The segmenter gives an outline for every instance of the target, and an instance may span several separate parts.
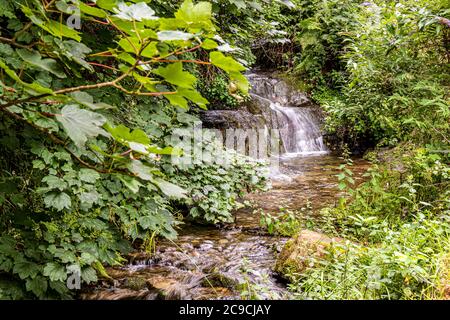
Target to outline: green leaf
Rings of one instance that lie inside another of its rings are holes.
[[[85,92],[77,91],[69,94],[72,98],[75,101],[83,105],[88,107],[93,110],[106,109],[111,109],[114,107],[112,106],[102,102],[98,103],[94,103],[94,100],[92,96]]]
[[[109,10],[113,10],[117,5],[118,0],[97,0],[96,3],[97,6],[103,9]]]
[[[185,26],[191,30],[195,32],[199,31],[201,29],[210,30],[214,29],[213,25],[211,21],[212,17],[212,7],[211,3],[207,2],[200,2],[194,5],[192,0],[185,0],[178,10],[175,14],[175,18],[180,21],[184,22]]]
[[[169,239],[173,239],[176,238],[176,232],[172,227],[174,220],[173,216],[169,212],[165,210],[161,212],[148,212],[147,214],[144,212],[142,213],[146,215],[141,216],[138,220],[139,225],[145,230],[149,230],[156,231],[161,235]]]
[[[61,115],[56,116],[57,120],[62,124],[67,134],[78,147],[83,147],[88,138],[95,137],[99,135],[110,136],[100,127],[106,123],[106,119],[100,114],[81,109],[75,105],[66,105],[61,111]]]
[[[157,69],[152,71],[154,73],[164,78],[168,82],[183,88],[192,88],[196,81],[196,78],[188,72],[183,71],[183,66],[181,62],[175,62],[177,63],[172,63],[165,67],[161,67]]]
[[[49,277],[51,281],[65,281],[67,277],[66,271],[64,267],[61,265],[57,263],[53,262],[48,262],[44,268],[44,270],[43,275]]]
[[[54,245],[50,245],[47,250],[55,257],[60,259],[62,263],[67,263],[76,261],[77,258],[76,258],[74,253],[71,251],[67,250],[63,248],[58,248]]]
[[[128,63],[128,64],[133,65],[136,63],[136,59],[133,58],[129,53],[123,52],[117,56],[118,59]]]
[[[93,190],[94,191],[87,192],[83,192],[77,196],[79,197],[81,203],[84,205],[84,209],[90,209],[94,203],[97,203],[100,197],[100,195],[97,191]]]
[[[141,227],[146,230],[151,229],[149,230],[153,230],[157,229],[157,218],[153,215],[148,215],[150,216],[145,216],[139,217],[138,222]]]
[[[143,186],[138,180],[132,177],[121,175],[118,176],[122,183],[134,193],[140,192],[139,191],[140,187]]]
[[[55,75],[60,78],[66,78],[65,74],[60,68],[58,64],[55,60],[49,58],[43,59],[42,58],[39,52],[32,50],[20,49],[15,50],[21,58],[28,63],[39,68],[47,71]]]
[[[52,189],[58,189],[61,191],[67,188],[67,183],[62,179],[58,177],[53,175],[48,175],[50,176],[45,176],[42,180],[42,182],[46,182],[48,186]]]
[[[47,194],[44,198],[44,202],[46,206],[46,207],[51,208],[51,207],[55,208],[59,211],[63,210],[65,208],[69,210],[71,207],[71,200],[69,196],[65,193],[64,192],[60,193],[54,192],[52,192]]]
[[[0,59],[0,68],[2,68],[6,73],[6,74],[18,83],[27,89],[33,94],[53,94],[52,90],[48,88],[46,88],[35,82],[31,83],[27,83],[21,80],[16,73],[12,70]]]
[[[122,38],[118,43],[121,48],[127,52],[131,53],[138,54],[141,44],[138,38],[132,37],[125,37],[127,38]]]
[[[38,170],[43,170],[45,167],[45,163],[43,161],[39,160],[33,160],[32,165],[33,163],[33,168],[40,169]]]
[[[171,105],[180,107],[184,109],[188,109],[188,102],[182,95],[178,94],[171,94],[169,95],[164,95],[165,98],[169,101]]]
[[[209,103],[208,100],[203,97],[199,92],[195,90],[191,90],[183,88],[179,88],[177,91],[178,93],[194,103],[200,107],[204,109],[206,109],[206,105]]]
[[[214,42],[216,41],[210,39],[206,39],[202,44],[201,47],[206,50],[211,50],[217,48],[218,46],[217,42]]]
[[[148,180],[148,181],[152,179],[152,175],[150,171],[150,167],[144,165],[141,161],[137,160],[132,160],[128,167],[130,168],[128,169],[138,177],[144,180]]]
[[[154,20],[159,18],[154,15],[155,11],[149,7],[145,2],[140,2],[136,4],[132,4],[129,6],[123,2],[120,2],[114,10],[118,14],[114,15],[120,19],[132,21],[134,20],[138,21],[147,20]]]
[[[82,2],[80,2],[78,3],[80,11],[89,15],[94,16],[100,18],[106,18],[107,15],[106,14],[103,10],[90,6],[87,5]]]
[[[163,41],[175,41],[179,40],[186,41],[191,39],[195,36],[193,34],[180,31],[174,31],[168,30],[166,31],[161,31],[157,33],[158,40]]]
[[[187,190],[184,189],[176,185],[161,179],[156,179],[151,182],[153,182],[158,186],[163,193],[169,197],[172,197],[178,199],[186,198],[186,196]]]
[[[338,173],[340,174],[336,175],[337,176],[339,181],[345,179],[346,176],[345,173]]]
[[[19,275],[20,278],[22,279],[29,278],[27,277],[33,278],[38,274],[39,270],[38,265],[34,263],[30,262],[26,260],[22,260],[20,261],[16,261],[13,268],[13,272]]]
[[[148,151],[155,154],[170,155],[180,155],[181,150],[177,149],[178,148],[167,147],[161,148],[153,146],[148,147]]]
[[[242,10],[246,9],[246,2],[243,0],[230,0],[230,4],[231,3],[235,5],[237,9]]]
[[[55,36],[60,37],[64,37],[71,38],[77,41],[80,41],[81,39],[78,32],[61,23],[57,21],[51,20],[50,20],[39,26],[41,26],[41,27]]]
[[[40,276],[38,276],[32,279],[27,279],[26,284],[26,289],[29,291],[33,292],[37,297],[42,298],[43,298],[46,291],[47,291],[48,285],[47,281],[44,277]]]
[[[112,136],[116,141],[129,145],[129,142],[135,142],[143,145],[147,145],[150,143],[150,139],[144,131],[140,129],[136,129],[132,130],[122,124],[114,127],[108,124],[104,127]]]
[[[239,90],[245,94],[248,94],[249,88],[249,84],[248,80],[244,75],[239,72],[231,72],[230,74],[230,78]]]
[[[96,282],[98,279],[97,274],[95,269],[89,266],[90,267],[86,267],[81,270],[81,276],[82,280],[89,284],[89,283],[94,282]]]
[[[225,71],[230,73],[233,72],[240,72],[246,70],[246,68],[242,65],[233,59],[233,58],[225,56],[222,52],[214,51],[215,52],[210,52],[210,60],[212,64],[221,69]]]
[[[70,60],[74,61],[85,68],[91,71],[94,71],[93,67],[85,60],[87,54],[89,54],[92,50],[83,43],[79,43],[73,40],[62,41],[58,39],[53,40],[61,47],[63,55]]]
[[[158,51],[157,47],[158,43],[155,41],[149,44],[142,50],[141,55],[145,57],[151,58],[157,55],[159,51]]]
[[[84,264],[90,265],[91,264],[95,261],[96,261],[96,257],[95,256],[88,252],[83,252],[81,255],[81,262]]]
[[[45,117],[40,117],[34,121],[35,124],[43,128],[48,129],[49,132],[57,132],[59,131],[59,127],[57,122],[53,119]]]
[[[57,21],[51,20],[47,20],[45,21],[37,17],[31,9],[25,5],[21,5],[21,9],[24,14],[36,25],[57,37],[66,37],[71,38],[79,42],[81,39],[78,32],[70,28],[64,24]]]
[[[82,168],[79,172],[79,179],[82,181],[89,183],[94,183],[100,178],[100,174],[96,171],[92,169],[86,168]]]

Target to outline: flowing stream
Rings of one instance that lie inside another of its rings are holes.
[[[260,225],[260,214],[253,209],[240,209],[235,214],[235,223],[221,227],[187,224],[180,232],[178,239],[174,242],[165,240],[159,243],[155,254],[138,253],[131,256],[129,264],[123,267],[109,268],[107,271],[114,280],[101,282],[81,294],[82,299],[230,299],[249,298],[248,293],[250,287],[259,299],[288,299],[289,295],[284,282],[272,271],[277,255],[288,238],[267,235]],[[279,129],[284,152],[280,158],[279,167],[272,170],[273,188],[267,192],[247,195],[247,199],[253,202],[256,208],[268,213],[278,214],[281,207],[297,210],[306,206],[315,209],[334,203],[339,195],[336,185],[337,168],[342,160],[330,154],[324,144],[320,128],[320,113],[304,94],[295,91],[283,81],[265,74],[257,73],[248,75],[252,85],[252,113],[247,111],[210,111],[204,116],[210,121],[216,123],[243,123],[242,119],[249,119],[250,127],[254,123],[261,124],[266,127]],[[361,175],[367,167],[366,162],[356,159],[354,167],[355,180],[362,180]],[[235,122],[229,120],[235,118]]]
[[[293,156],[298,155],[325,154],[329,151],[324,144],[322,134],[320,128],[320,118],[318,114],[318,110],[305,95],[290,88],[287,83],[278,79],[262,74],[255,73],[248,75],[248,77],[252,86],[251,95],[256,105],[265,106],[269,106],[269,112],[263,112],[268,119],[267,124],[270,127],[279,130],[283,148],[285,155],[289,155]]]

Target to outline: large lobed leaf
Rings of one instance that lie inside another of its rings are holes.
[[[102,127],[106,122],[106,118],[99,114],[87,110],[81,109],[76,105],[65,105],[61,111],[61,114],[56,117],[58,121],[62,124],[68,136],[72,139],[76,146],[82,148],[88,139],[99,135],[110,136]]]

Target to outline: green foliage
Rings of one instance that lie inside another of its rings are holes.
[[[242,300],[262,300],[266,299],[275,300],[279,300],[286,299],[282,295],[275,291],[271,290],[267,284],[270,284],[269,274],[261,274],[259,270],[252,269],[250,261],[244,258],[243,263],[239,271],[244,279],[239,284],[240,296]],[[255,282],[254,275],[258,275],[262,278],[257,282]]]
[[[448,146],[449,120],[450,116],[448,98],[449,77],[448,44],[450,30],[442,18],[448,14],[448,1],[438,0],[432,2],[426,1],[375,2],[355,12],[352,19],[358,22],[341,40],[341,44],[346,46],[339,56],[341,63],[346,65],[344,81],[337,92],[331,92],[327,89],[316,90],[315,98],[322,104],[328,115],[325,129],[339,137],[352,146],[365,143],[369,147],[375,145],[394,146],[398,142],[412,139],[419,143],[432,143],[444,149]]]
[[[200,165],[179,175],[167,159],[180,156],[179,150],[171,146],[169,138],[175,128],[190,126],[196,119],[185,112],[190,107],[205,108],[208,102],[197,90],[198,82],[195,71],[198,65],[216,65],[245,95],[248,83],[239,72],[246,69],[230,57],[218,52],[211,44],[218,35],[212,20],[213,11],[209,3],[186,0],[162,14],[162,8],[156,3],[128,3],[112,1],[75,2],[81,11],[81,30],[70,28],[64,23],[71,13],[68,6],[73,2],[63,0],[44,3],[37,1],[9,1],[0,14],[1,29],[0,46],[0,142],[0,298],[67,298],[74,295],[66,286],[66,279],[74,272],[79,272],[83,284],[95,282],[99,276],[108,277],[103,266],[123,264],[123,256],[134,247],[152,248],[156,236],[174,239],[179,221],[174,215],[181,205],[204,207],[201,216],[209,221],[229,220],[236,196],[246,188],[250,190],[264,186],[264,178],[257,178],[259,167],[238,156],[230,169],[219,174]],[[230,181],[229,194],[218,193],[214,203],[218,210],[209,210],[214,205],[206,199],[196,201],[193,194],[208,183],[217,186],[225,181]],[[182,183],[197,175],[202,175],[195,187]]]
[[[378,241],[384,238],[384,228],[379,229],[382,224],[388,227],[394,227],[422,213],[432,216],[444,216],[448,214],[449,204],[448,200],[449,190],[449,176],[448,155],[434,152],[426,149],[415,149],[413,145],[398,147],[396,151],[392,152],[389,164],[381,167],[376,165],[365,174],[369,180],[354,190],[350,189],[351,202],[342,201],[338,207],[329,212],[325,212],[328,222],[333,221],[334,227],[329,230],[350,236],[363,241]],[[351,226],[356,226],[354,232]]]
[[[316,267],[309,269],[301,275],[293,274],[289,275],[293,281],[291,288],[301,298],[328,299],[435,299],[443,298],[448,277],[448,252],[450,248],[450,187],[448,155],[433,153],[425,149],[415,149],[404,147],[398,149],[385,167],[375,167],[367,173],[369,180],[350,192],[352,197],[341,200],[336,207],[322,209],[321,217],[316,223],[316,228],[331,234],[346,238],[350,241],[337,244],[327,250],[327,255],[316,263]]]
[[[239,102],[235,96],[230,93],[229,83],[226,78],[219,74],[215,76],[213,80],[209,81],[204,81],[199,89],[205,97],[210,103],[209,109],[223,110],[224,109],[234,109],[239,106]]]
[[[342,81],[343,73],[345,73],[345,62],[341,57],[346,50],[346,35],[355,28],[359,21],[354,18],[359,9],[361,1],[352,0],[302,0],[297,2],[297,6],[301,8],[300,17],[297,18],[295,28],[290,28],[295,36],[295,40],[300,48],[300,53],[295,55],[293,63],[293,70],[295,74],[303,78],[308,83],[313,86],[322,85],[327,85],[331,87],[335,87],[340,85]]]
[[[266,190],[268,182],[268,174],[267,169],[263,163],[257,161],[230,151],[226,155],[222,154],[221,147],[215,145],[213,138],[205,134],[201,145],[196,146],[204,153],[203,162],[199,163],[195,162],[188,166],[181,164],[172,168],[169,177],[172,181],[186,190],[189,198],[183,203],[189,207],[190,216],[195,219],[201,219],[212,223],[227,222],[232,222],[233,218],[231,214],[232,210],[242,207],[241,203],[236,200],[245,192],[249,192],[259,190]],[[222,156],[227,156],[228,160],[223,163],[215,163],[214,160]]]
[[[311,209],[310,204],[311,203],[307,203],[307,206],[303,208],[300,212],[294,212],[288,209],[280,208],[280,212],[275,214],[271,214],[263,212],[260,213],[261,216],[260,221],[260,226],[266,228],[268,233],[271,235],[292,236],[299,232],[304,226],[303,219],[303,211]]]
[[[309,221],[311,227],[334,236],[342,237],[350,241],[337,244],[327,250],[327,255],[301,274],[288,274],[292,280],[291,289],[301,298],[326,299],[434,299],[443,297],[448,276],[449,224],[449,142],[448,65],[448,42],[450,31],[446,18],[449,5],[447,0],[425,1],[405,1],[374,1],[362,3],[351,1],[301,1],[303,10],[296,34],[302,48],[293,67],[294,72],[312,87],[313,98],[322,105],[326,113],[325,130],[341,143],[341,148],[366,149],[372,146],[396,148],[383,154],[381,162],[366,173],[367,182],[355,187],[350,160],[339,168],[338,186],[344,195],[335,206],[323,209],[318,218]],[[371,160],[378,160],[377,154],[371,154]]]

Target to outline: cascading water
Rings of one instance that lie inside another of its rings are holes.
[[[316,108],[312,105],[310,101],[304,94],[294,91],[283,81],[260,74],[250,74],[248,77],[252,86],[251,95],[255,103],[265,107],[265,117],[270,119],[267,124],[271,127],[279,130],[283,148],[285,153],[290,154],[310,154],[317,153],[322,154],[328,151],[324,144],[322,135],[319,124],[320,123]]]

